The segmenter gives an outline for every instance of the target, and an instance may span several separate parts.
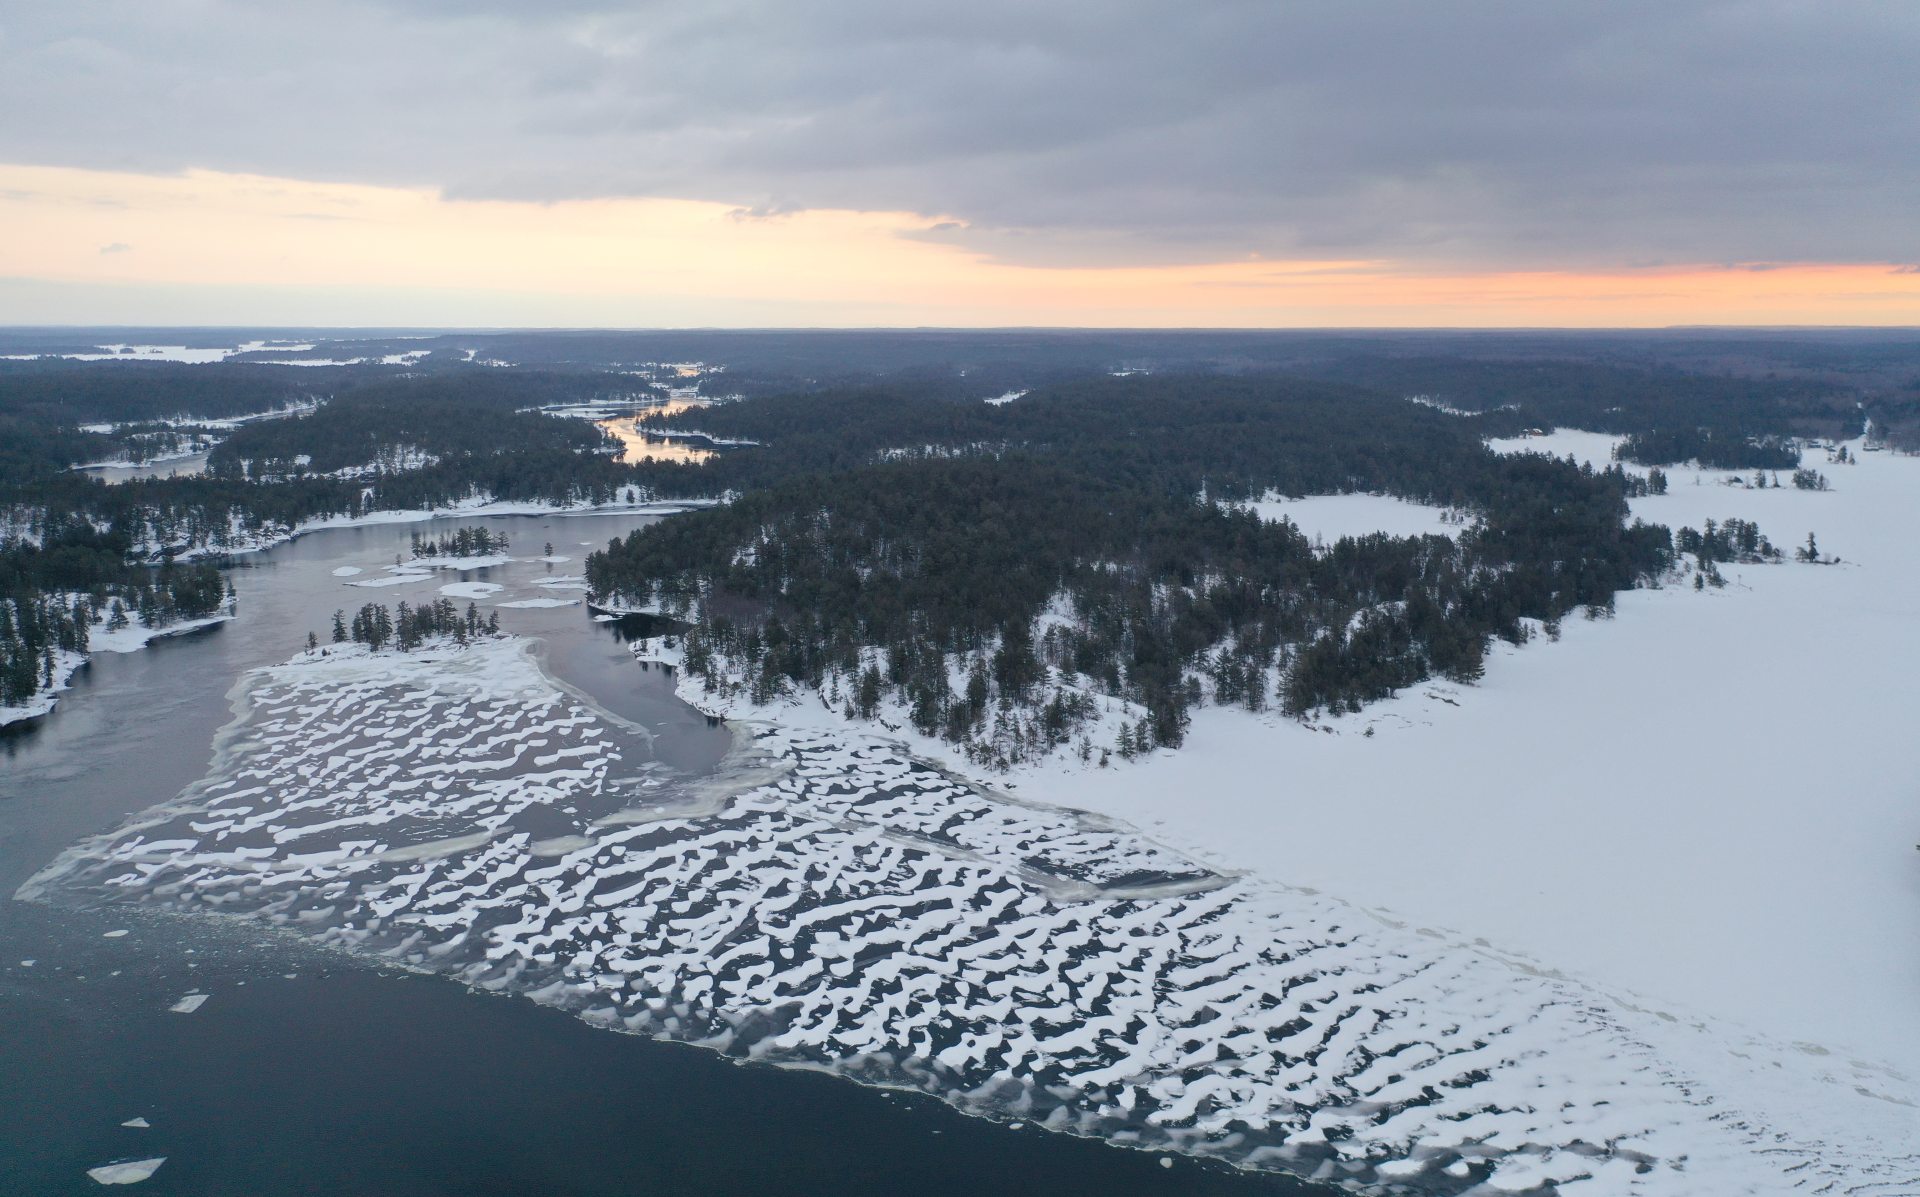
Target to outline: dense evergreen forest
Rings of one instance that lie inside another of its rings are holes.
[[[1561,463],[1492,458],[1480,438],[1554,423],[1618,432],[1634,465],[1686,459],[1784,471],[1793,436],[1854,434],[1870,418],[1876,439],[1899,446],[1920,419],[1920,348],[1898,337],[1580,334],[947,332],[887,333],[508,333],[309,340],[312,350],[271,349],[223,363],[0,361],[0,581],[14,702],[31,657],[42,685],[48,659],[121,615],[163,621],[218,605],[209,570],[185,562],[279,539],[315,518],[493,500],[567,504],[668,497],[730,497],[731,506],[669,523],[595,560],[599,590],[695,605],[710,615],[690,645],[721,673],[749,669],[759,686],[827,684],[859,708],[899,700],[925,727],[1014,754],[1098,722],[1086,695],[1123,697],[1147,722],[1129,729],[1130,746],[1176,741],[1193,702],[1274,702],[1291,710],[1351,706],[1432,672],[1471,677],[1488,636],[1518,636],[1521,621],[1605,604],[1668,551],[1660,533],[1620,527],[1621,497],[1665,485],[1660,470],[1585,473]],[[1267,493],[1379,490],[1476,512],[1481,523],[1455,540],[1358,542],[1318,553],[1291,532],[1220,507]],[[538,409],[654,402],[664,383],[749,399],[654,419],[660,427],[742,441],[703,463],[621,463],[593,425]],[[210,447],[206,474],[105,484],[70,467]],[[83,333],[0,331],[8,352],[89,352]],[[360,363],[289,368],[267,357]],[[1028,391],[1004,406],[979,400]]]
[[[1539,455],[1499,456],[1484,448],[1482,423],[1336,384],[1199,377],[1092,380],[1045,389],[999,407],[885,390],[738,404],[678,417],[725,436],[754,436],[765,448],[726,467],[768,480],[728,505],[648,527],[588,559],[588,582],[603,600],[659,604],[697,625],[685,637],[686,668],[715,685],[743,685],[758,699],[798,686],[834,696],[855,715],[898,703],[921,731],[961,744],[978,759],[1001,763],[1076,742],[1098,721],[1093,696],[1123,700],[1141,713],[1117,747],[1128,752],[1181,741],[1193,705],[1225,701],[1289,711],[1350,710],[1427,677],[1477,678],[1489,637],[1524,639],[1527,619],[1554,621],[1577,608],[1610,611],[1615,592],[1662,572],[1672,552],[1667,529],[1625,525],[1628,476],[1619,467],[1598,473]],[[1319,551],[1296,529],[1220,503],[1271,493],[1370,491],[1475,511],[1481,520],[1457,538],[1364,536]]]

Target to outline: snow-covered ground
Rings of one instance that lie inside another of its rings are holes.
[[[1542,435],[1491,439],[1487,445],[1497,452],[1510,453],[1534,452],[1565,459],[1571,455],[1579,462],[1590,465],[1598,471],[1613,463],[1613,451],[1622,438],[1613,435],[1560,427]]]
[[[1348,536],[1359,537],[1382,531],[1393,536],[1443,535],[1456,536],[1473,521],[1460,513],[1387,495],[1351,493],[1290,498],[1275,495],[1243,504],[1268,521],[1290,520],[1311,540],[1329,543]]]
[[[1831,464],[1817,451],[1805,462],[1833,480],[1828,493],[1725,485],[1734,472],[1672,469],[1669,494],[1632,501],[1636,516],[1675,527],[1741,516],[1789,550],[1810,532],[1845,565],[1724,566],[1728,588],[1697,593],[1684,584],[1623,594],[1612,621],[1566,620],[1560,641],[1494,649],[1484,682],[1472,687],[1426,684],[1358,714],[1315,726],[1217,708],[1198,711],[1186,746],[1121,770],[1091,772],[1056,764],[1015,775],[1019,793],[1125,817],[1217,864],[1332,893],[1414,924],[1466,935],[1681,1014],[1719,1020],[1920,1073],[1920,761],[1914,682],[1920,667],[1920,459],[1859,451],[1857,466]],[[1614,438],[1562,432],[1516,445],[1607,463]]]
[[[1402,925],[1265,875],[1224,872],[1122,823],[1016,799],[937,771],[875,737],[743,727],[719,776],[685,779],[651,761],[651,738],[545,678],[522,642],[487,640],[470,649],[374,654],[355,646],[312,652],[242,679],[208,779],[171,802],[66,853],[20,893],[258,917],[336,946],[380,955],[571,1010],[594,1023],[935,1093],[964,1109],[1365,1186],[1419,1182],[1437,1191],[1682,1194],[1823,1191],[1920,1192],[1908,1083],[1837,1058],[1666,1015],[1455,936]],[[1363,858],[1375,829],[1349,822],[1335,844]],[[1482,879],[1436,853],[1460,885]]]

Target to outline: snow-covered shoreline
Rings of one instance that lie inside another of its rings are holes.
[[[423,522],[439,519],[480,518],[503,516],[541,516],[562,517],[619,514],[672,514],[719,505],[724,499],[655,499],[559,505],[528,501],[498,501],[476,496],[444,507],[369,511],[359,516],[335,515],[318,517],[256,536],[244,536],[229,546],[201,546],[178,554],[179,559],[217,558],[262,552],[313,532],[335,529]]]
[[[52,684],[41,688],[27,704],[0,705],[0,727],[44,717],[56,709],[61,695],[70,688],[73,677],[98,652],[131,653],[156,641],[195,632],[228,621],[232,616],[228,614],[217,614],[207,617],[183,620],[159,627],[145,627],[134,621],[123,628],[108,630],[104,614],[89,632],[87,654],[56,650]]]

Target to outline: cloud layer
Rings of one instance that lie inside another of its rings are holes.
[[[856,0],[804,5],[772,2],[456,4],[448,0],[242,5],[223,0],[109,0],[59,7],[7,0],[0,24],[0,161],[167,173],[191,167],[317,180],[436,187],[455,197],[539,200],[653,195],[725,203],[747,222],[823,208],[919,212],[920,236],[1028,264],[1075,265],[1362,257],[1465,268],[1606,268],[1674,263],[1915,261],[1914,211],[1920,210],[1920,106],[1909,101],[1920,48],[1920,9],[1891,4],[1622,2],[1601,4],[1066,0],[933,6]]]

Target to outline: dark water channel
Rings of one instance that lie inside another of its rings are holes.
[[[320,951],[247,922],[55,909],[0,897],[0,1195],[101,1192],[85,1170],[117,1159],[167,1156],[167,1164],[129,1192],[159,1195],[321,1194],[436,1195],[527,1194],[1236,1194],[1309,1192],[1298,1183],[963,1117],[934,1099],[867,1088],[821,1074],[736,1064],[708,1051],[597,1030],[561,1012]],[[230,717],[227,695],[240,673],[298,652],[310,628],[325,639],[334,609],[435,598],[447,583],[500,585],[480,603],[575,599],[584,555],[647,517],[501,517],[327,530],[238,562],[239,618],[129,655],[97,655],[50,718],[0,736],[0,896],[12,890],[69,844],[174,795],[207,772],[214,734]],[[576,605],[500,609],[503,627],[541,640],[548,669],[616,714],[649,727],[663,762],[688,772],[709,770],[728,746],[727,732],[672,697],[666,675],[636,667],[617,628]],[[467,523],[510,535],[515,563],[378,588],[348,586],[384,575],[415,533]],[[190,989],[212,995],[190,1015],[167,1010]],[[565,562],[535,561],[548,541]]]

